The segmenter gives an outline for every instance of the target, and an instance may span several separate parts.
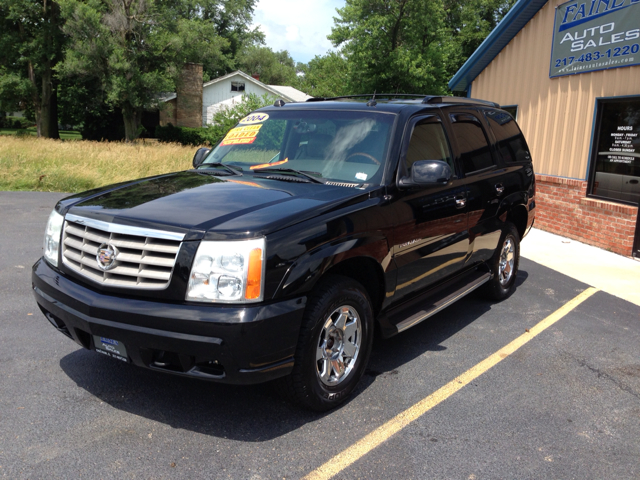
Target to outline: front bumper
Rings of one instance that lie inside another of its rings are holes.
[[[36,301],[48,320],[61,332],[71,338],[84,348],[94,349],[94,335],[116,340],[125,346],[129,362],[147,368],[187,376],[227,383],[242,384],[260,383],[288,374],[291,370],[306,298],[300,297],[266,305],[236,306],[204,305],[189,303],[178,304],[107,294],[88,288],[65,276],[41,259],[33,266],[32,285]]]

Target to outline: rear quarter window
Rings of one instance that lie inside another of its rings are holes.
[[[506,163],[519,163],[523,162],[527,163],[531,163],[531,155],[523,135],[514,119],[509,113],[504,111],[486,110],[484,114],[496,139],[496,148],[499,154]]]

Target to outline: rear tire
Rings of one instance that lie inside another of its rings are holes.
[[[507,298],[514,292],[516,279],[519,266],[520,244],[519,234],[515,226],[511,223],[505,223],[498,246],[492,258],[488,263],[493,276],[491,280],[485,284],[484,292],[490,298],[494,300],[502,300]]]
[[[321,281],[309,299],[303,319],[292,373],[280,380],[279,386],[283,394],[292,401],[315,411],[326,411],[344,402],[351,394],[364,372],[371,351],[373,336],[373,314],[370,302],[365,289],[357,282],[347,277],[330,274]]]

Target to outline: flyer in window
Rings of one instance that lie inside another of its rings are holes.
[[[250,144],[254,142],[259,131],[262,125],[258,124],[259,125],[250,125],[233,128],[227,134],[219,146],[237,145],[242,144]]]

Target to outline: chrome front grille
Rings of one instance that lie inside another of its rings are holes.
[[[140,289],[161,289],[166,287],[169,283],[180,245],[184,235],[172,232],[148,229],[104,222],[68,214],[65,219],[62,243],[62,253],[63,263],[71,269],[99,284],[117,287]],[[110,245],[116,247],[117,251],[113,265],[106,271],[101,268],[97,259],[98,251],[102,245]]]

